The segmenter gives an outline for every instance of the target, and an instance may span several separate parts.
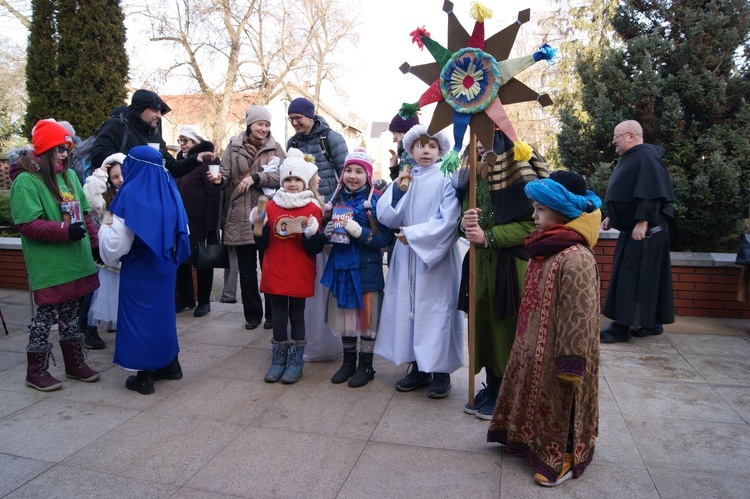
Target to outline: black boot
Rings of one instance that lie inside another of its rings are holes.
[[[130,390],[136,391],[144,395],[152,394],[155,392],[152,375],[152,371],[148,370],[146,371],[138,371],[136,375],[128,377],[126,381],[126,388]]]
[[[104,349],[106,346],[105,342],[101,338],[98,333],[98,328],[94,327],[87,326],[87,327],[80,328],[80,332],[83,333],[84,338],[83,340],[83,344],[87,349],[94,350]]]
[[[166,379],[169,380],[177,380],[182,379],[183,375],[179,361],[177,355],[168,365],[163,368],[156,370],[152,372],[152,378],[154,381]]]
[[[355,351],[343,352],[343,361],[341,366],[331,378],[331,382],[335,384],[340,384],[345,382],[351,378],[355,373],[357,369],[357,352]]]
[[[359,352],[359,364],[355,374],[349,379],[348,386],[351,387],[361,387],[367,385],[370,380],[374,379],[375,372],[372,366],[374,353],[369,353]]]

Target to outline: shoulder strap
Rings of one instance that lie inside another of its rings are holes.
[[[127,142],[129,129],[128,124],[127,118],[121,113],[118,116],[118,118],[125,126],[124,134],[123,135],[120,146],[119,151],[124,151]]]
[[[327,133],[320,134],[320,139],[322,150],[326,159],[333,165],[333,160],[330,154],[330,145],[328,139]]]

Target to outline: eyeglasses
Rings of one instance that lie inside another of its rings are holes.
[[[614,135],[613,140],[614,141],[615,141],[620,137],[627,134],[632,133],[634,132],[625,132],[623,133],[622,133]]]
[[[290,116],[289,118],[288,116],[288,121],[293,124],[294,123],[302,123],[302,120],[306,117],[302,116],[293,116],[295,117]]]
[[[56,147],[56,152],[59,154],[69,154],[71,150],[69,147],[62,145],[60,145]]]
[[[178,141],[180,144],[188,144],[190,140],[191,139],[185,138],[182,138],[178,139]]]

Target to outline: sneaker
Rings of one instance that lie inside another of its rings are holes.
[[[570,453],[565,453],[561,472],[556,481],[552,482],[543,475],[537,472],[534,476],[534,480],[540,485],[547,487],[554,487],[559,485],[573,476],[572,463],[572,457]]]
[[[419,371],[417,363],[416,361],[410,363],[405,377],[398,381],[395,386],[396,390],[404,392],[412,391],[422,386],[429,385],[431,380],[431,374]]]
[[[447,397],[451,386],[450,377],[450,373],[432,373],[432,379],[429,385],[428,398],[441,399]]]
[[[464,411],[466,414],[475,415],[478,409],[482,406],[488,395],[489,391],[484,383],[482,383],[483,388],[475,395],[473,406],[467,403],[464,407]]]
[[[477,410],[475,414],[477,418],[488,421],[492,419],[494,412],[495,407],[498,394],[497,392],[490,392],[490,393],[485,400],[482,406]]]

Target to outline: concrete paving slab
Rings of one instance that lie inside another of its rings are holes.
[[[304,384],[298,383],[289,387],[252,423],[260,427],[350,438],[368,439],[378,424],[383,413],[393,397],[393,389],[385,391],[372,385],[355,389],[330,383],[330,377],[327,372],[317,382],[311,383],[309,377]]]
[[[627,379],[620,379],[615,378],[607,380],[624,415],[633,415],[721,422],[742,423],[742,419],[736,413],[712,387],[707,384],[665,382],[657,380]]]
[[[725,357],[731,357],[750,358],[750,338],[737,336],[729,336],[702,334],[681,334],[677,333],[668,335],[669,340],[682,355],[718,356]]]
[[[28,391],[21,393],[17,393],[12,391],[0,390],[0,419],[1,419],[38,402],[46,398],[41,392],[34,390],[34,394]]]
[[[700,371],[702,377],[709,383],[714,384],[736,385],[750,387],[750,357],[745,358],[710,356],[686,355],[685,358],[694,368]]]
[[[303,497],[334,498],[345,482],[365,445],[364,440],[301,433],[264,428],[248,427],[186,483],[187,487],[217,493],[225,493],[254,498],[294,498]]]
[[[600,364],[601,373],[609,379],[616,378],[626,378],[690,382],[705,382],[699,373],[684,357],[678,354],[647,353],[626,351],[612,351],[606,357],[601,359]]]
[[[41,459],[57,462],[67,457],[123,423],[137,414],[137,412],[95,404],[83,403],[60,399],[51,396],[3,418],[0,427],[0,452],[33,459]]]
[[[166,417],[162,414],[145,412],[137,415],[63,461],[66,466],[172,485],[182,485],[203,467],[241,432],[242,426],[201,419]]]
[[[599,433],[595,445],[594,463],[604,465],[610,464],[631,469],[645,469],[646,467],[642,457],[623,416],[618,414],[600,414],[599,421]]]
[[[248,346],[260,336],[269,331],[261,328],[252,331],[244,329],[244,320],[242,314],[232,313],[224,313],[215,317],[206,316],[202,318],[182,317],[178,314],[178,328],[180,340],[215,345],[220,345],[242,347]]]
[[[169,498],[176,491],[177,487],[159,483],[140,480],[134,480],[130,478],[57,465],[27,483],[6,497],[11,498],[20,498],[39,497],[67,499],[73,497],[77,499],[100,499],[104,497],[135,497],[143,499],[156,499]]]
[[[499,497],[500,480],[498,474],[500,467],[500,459],[487,454],[440,449],[408,446],[378,442],[369,442],[365,448],[337,497],[342,498],[403,497],[429,499],[443,497],[464,497],[479,498]],[[407,465],[409,471],[405,473]]]
[[[750,423],[750,387],[715,386],[715,389],[718,393],[746,423]]]
[[[0,453],[0,485],[0,497],[8,497],[8,494],[22,486],[26,483],[53,466],[53,462],[44,461],[36,459],[32,459]],[[45,496],[48,494],[39,494]]]
[[[651,472],[651,476],[662,499],[683,499],[687,497],[692,497],[710,499],[742,498],[747,496],[750,489],[750,479],[746,476],[738,476],[733,474],[709,473],[687,470],[680,472],[655,468]]]
[[[721,423],[634,416],[624,416],[628,427],[644,461],[649,468],[660,468],[680,471],[730,473],[745,474],[750,458],[750,428],[745,424]]]
[[[242,379],[203,375],[175,393],[153,405],[147,412],[157,414],[167,419],[185,417],[240,425],[245,426],[250,424],[270,406],[284,391],[282,385],[268,387]]]
[[[451,391],[447,399],[437,400],[427,399],[427,387],[406,393],[396,392],[372,435],[371,440],[386,443],[473,452],[488,453],[490,448],[486,441],[486,434],[488,423],[463,412],[464,394]]]
[[[618,499],[649,498],[658,499],[659,495],[650,477],[647,468],[628,468],[599,464],[595,453],[593,464],[588,466],[583,475],[577,479],[570,479],[559,486],[554,488],[545,488],[537,484],[533,479],[534,471],[526,460],[518,456],[504,454],[502,459],[501,482],[501,490],[500,497],[507,498],[526,498],[545,497],[587,499]]]

